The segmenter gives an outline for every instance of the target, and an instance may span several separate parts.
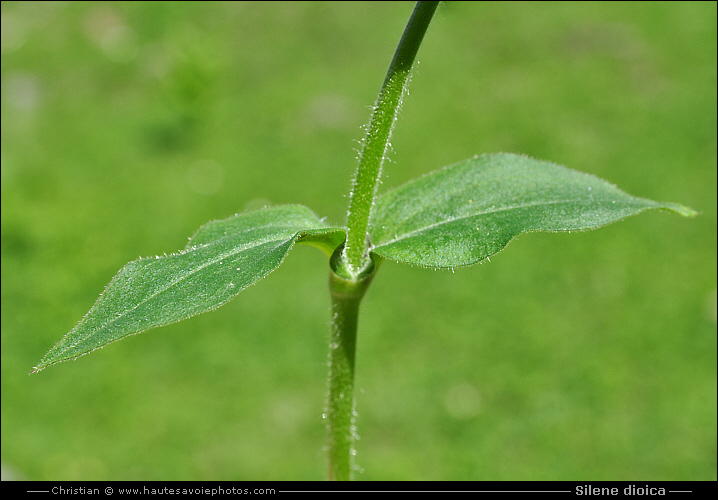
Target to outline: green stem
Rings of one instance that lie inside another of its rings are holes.
[[[409,78],[410,71],[419,48],[439,2],[433,1],[421,1],[417,3],[393,58],[376,102],[360,157],[350,196],[347,224],[347,239],[343,261],[346,275],[352,278],[358,276],[369,263],[369,245],[367,232],[374,198],[376,194],[381,173],[381,168],[389,146],[390,137]]]
[[[357,323],[360,303],[376,271],[375,263],[369,255],[368,228],[371,211],[391,133],[415,56],[439,2],[417,2],[397,49],[378,97],[361,154],[350,197],[346,243],[335,250],[330,263],[331,268],[329,284],[332,302],[332,317],[329,356],[329,394],[326,414],[328,433],[328,479],[333,480],[351,480],[354,472],[354,444],[357,438],[355,424],[354,375]]]
[[[368,273],[355,280],[347,279],[331,271],[329,283],[332,302],[332,315],[329,357],[329,393],[327,410],[324,416],[327,420],[328,436],[328,479],[333,480],[353,480],[356,433],[355,421],[354,376],[356,337],[358,320],[359,304],[373,277],[375,269],[373,265],[367,268]],[[334,264],[341,254],[341,247],[332,259]]]

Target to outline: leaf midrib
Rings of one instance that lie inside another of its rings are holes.
[[[568,200],[544,201],[527,203],[508,207],[492,209],[463,216],[456,217],[449,220],[445,220],[439,221],[412,231],[407,232],[395,237],[388,241],[377,245],[373,248],[380,248],[411,237],[415,235],[429,230],[442,225],[452,223],[458,220],[462,220],[495,213],[521,209],[535,206],[552,205],[557,205],[575,202],[578,200],[566,199]],[[414,215],[422,213],[417,211]]]
[[[270,243],[274,241],[278,242],[270,251],[274,251],[282,245],[293,239],[298,235],[300,231],[296,231],[290,238],[279,240],[271,239],[260,240],[240,247],[236,247],[227,252],[223,253],[201,265],[177,279],[172,281],[166,286],[158,290],[154,293],[138,303],[133,307],[129,309],[125,309],[122,313],[98,327],[85,336],[83,336],[58,353],[59,354],[69,351],[79,344],[88,340],[100,333],[113,323],[125,317],[133,311],[154,298],[170,289],[178,283],[186,279],[209,266],[226,258],[251,249]],[[201,246],[204,247],[217,243],[225,238],[214,241]],[[157,259],[158,263],[161,260]]]

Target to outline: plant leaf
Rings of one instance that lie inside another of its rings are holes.
[[[500,251],[518,234],[533,231],[569,231],[594,229],[649,209],[667,209],[685,216],[697,215],[692,209],[673,203],[661,203],[631,196],[605,181],[591,175],[575,171],[559,165],[522,156],[502,153],[480,156],[446,167],[403,185],[379,198],[374,209],[369,232],[375,254],[394,261],[429,267],[446,268],[475,264]]]
[[[148,329],[173,323],[216,308],[278,267],[295,242],[305,239],[314,245],[329,247],[338,240],[340,245],[344,236],[344,229],[327,227],[309,208],[296,205],[284,205],[236,215],[225,220],[209,222],[199,229],[182,252],[168,256],[140,259],[126,264],[111,281],[81,322],[49,351],[32,372],[38,371],[52,364],[79,356],[129,335],[138,333]]]

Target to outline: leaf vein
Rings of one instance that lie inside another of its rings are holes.
[[[464,216],[455,217],[451,219],[441,220],[414,230],[408,231],[400,235],[395,235],[393,239],[376,245],[374,248],[379,248],[411,237],[415,235],[429,230],[442,225],[452,223],[458,220],[463,220],[496,213],[527,208],[535,206],[552,205],[556,205],[565,204],[577,201],[578,200],[563,199],[565,200],[545,201],[534,202],[506,207],[495,208],[484,211],[472,213]]]
[[[299,232],[295,232],[290,238],[284,239],[266,238],[249,243],[239,247],[235,247],[228,251],[224,252],[213,258],[208,260],[190,271],[173,280],[136,304],[132,307],[121,311],[118,315],[94,329],[90,331],[87,335],[79,337],[75,342],[67,346],[62,352],[66,352],[72,349],[82,342],[85,342],[104,331],[111,325],[117,321],[124,318],[133,311],[161,294],[166,292],[179,283],[207,267],[224,259],[245,251],[264,245],[273,241],[279,242],[271,251],[275,250],[288,241],[296,237]],[[226,239],[224,237],[220,239],[202,246],[204,248],[219,241]],[[96,307],[96,303],[88,313],[88,317]],[[155,261],[159,264],[163,259],[158,259]],[[74,331],[83,323],[81,322]],[[178,256],[183,254],[174,254]],[[154,265],[153,261],[150,265]]]

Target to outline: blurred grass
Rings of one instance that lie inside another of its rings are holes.
[[[202,223],[267,203],[301,203],[341,224],[361,130],[412,6],[408,3],[193,3],[2,2],[2,474],[27,479],[320,479],[324,477],[323,429],[328,321],[327,266],[319,251],[299,246],[279,270],[218,311],[137,336],[30,377],[28,371],[84,314],[118,268],[137,257],[179,250]],[[664,213],[649,213],[589,234],[525,234],[489,263],[450,273],[384,264],[364,304],[360,327],[357,370],[360,479],[716,480],[716,4],[708,2],[503,3],[449,2],[443,4],[420,52],[418,67],[396,131],[383,185],[388,188],[439,167],[484,152],[520,152],[598,175],[637,196],[683,203],[702,213],[691,221]]]

